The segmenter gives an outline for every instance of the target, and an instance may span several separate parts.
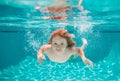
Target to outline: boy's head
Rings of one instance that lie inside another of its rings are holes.
[[[73,48],[71,47],[75,46],[75,43],[72,39],[69,33],[65,30],[59,29],[61,30],[57,30],[53,32],[48,43],[51,44],[52,44],[52,46],[53,50],[59,52],[60,51],[64,51],[66,47],[68,47]]]

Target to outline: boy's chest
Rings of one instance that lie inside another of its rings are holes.
[[[54,53],[53,51],[49,50],[47,51],[46,52],[46,53],[50,60],[56,62],[63,63],[67,61],[70,57],[72,54],[71,52],[67,51],[66,50],[63,54],[59,54],[59,55]]]

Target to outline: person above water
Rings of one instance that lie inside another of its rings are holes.
[[[56,4],[54,4],[50,6],[41,8],[39,5],[35,6],[35,9],[40,10],[42,12],[54,14],[56,16],[44,16],[41,18],[46,19],[50,19],[59,20],[63,20],[67,18],[67,16],[66,12],[70,11],[70,10],[72,7],[72,6],[69,6],[67,5],[65,0],[57,0]],[[79,0],[78,6],[74,6],[73,7],[77,7],[81,10],[83,10],[83,7],[81,6],[82,2],[82,0]]]
[[[93,67],[93,62],[84,55],[84,51],[82,50],[86,47],[87,43],[87,40],[84,38],[82,38],[83,45],[80,47],[75,47],[75,43],[72,39],[71,35],[65,30],[59,29],[60,30],[56,30],[52,33],[50,38],[47,44],[40,47],[39,52],[38,50],[37,58],[39,63],[42,64],[43,60],[45,60],[45,55],[44,57],[43,52],[46,53],[46,54],[51,61],[60,63],[64,63],[69,60],[73,59],[78,56],[81,56],[82,60],[86,65],[89,64]]]

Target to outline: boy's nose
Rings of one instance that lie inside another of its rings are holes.
[[[57,45],[57,47],[60,47],[60,45]]]

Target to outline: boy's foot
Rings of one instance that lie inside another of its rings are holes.
[[[35,6],[36,11],[37,10],[40,9],[40,6]]]

